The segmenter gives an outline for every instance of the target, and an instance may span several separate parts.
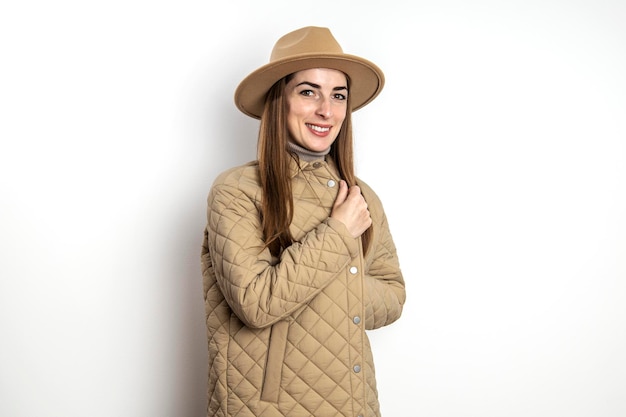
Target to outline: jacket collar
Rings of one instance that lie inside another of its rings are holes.
[[[295,154],[290,161],[290,173],[292,178],[298,175],[302,171],[311,171],[319,169],[323,167],[332,172],[337,173],[338,171],[334,159],[327,155],[314,160],[306,161],[301,159]]]

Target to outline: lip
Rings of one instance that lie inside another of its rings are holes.
[[[305,123],[305,125],[311,133],[315,134],[315,135],[323,137],[328,135],[331,131],[332,125],[323,125],[319,124]]]

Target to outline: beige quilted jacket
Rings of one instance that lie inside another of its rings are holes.
[[[291,230],[296,241],[277,259],[264,249],[260,215],[261,199],[257,163],[252,163],[226,171],[216,179],[208,197],[208,220],[202,252],[202,258],[209,360],[208,395],[208,416],[229,417],[359,417],[380,416],[372,355],[366,331],[388,325],[400,317],[405,299],[405,286],[381,201],[363,181],[359,183],[373,219],[374,234],[371,248],[364,259],[359,239],[351,238],[342,222],[328,217],[338,190],[338,173],[331,161],[301,162],[300,168],[293,162],[293,188],[295,211]]]

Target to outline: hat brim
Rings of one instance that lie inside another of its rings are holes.
[[[248,116],[258,119],[262,116],[266,94],[270,88],[279,80],[288,75],[301,70],[316,68],[327,68],[334,69],[344,72],[351,81],[349,94],[352,105],[352,111],[356,111],[372,101],[381,91],[384,85],[384,75],[380,68],[368,60],[348,54],[302,54],[266,64],[250,74],[240,83],[235,92],[235,103],[238,109]]]

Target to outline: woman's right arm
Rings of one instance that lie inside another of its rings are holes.
[[[256,328],[265,327],[287,317],[319,293],[350,261],[358,252],[358,240],[350,235],[343,223],[331,218],[327,219],[305,235],[302,240],[285,249],[278,260],[273,258],[264,244],[260,214],[254,200],[238,188],[230,185],[218,184],[212,188],[208,201],[208,231],[210,252],[218,284],[232,310],[246,325]]]

